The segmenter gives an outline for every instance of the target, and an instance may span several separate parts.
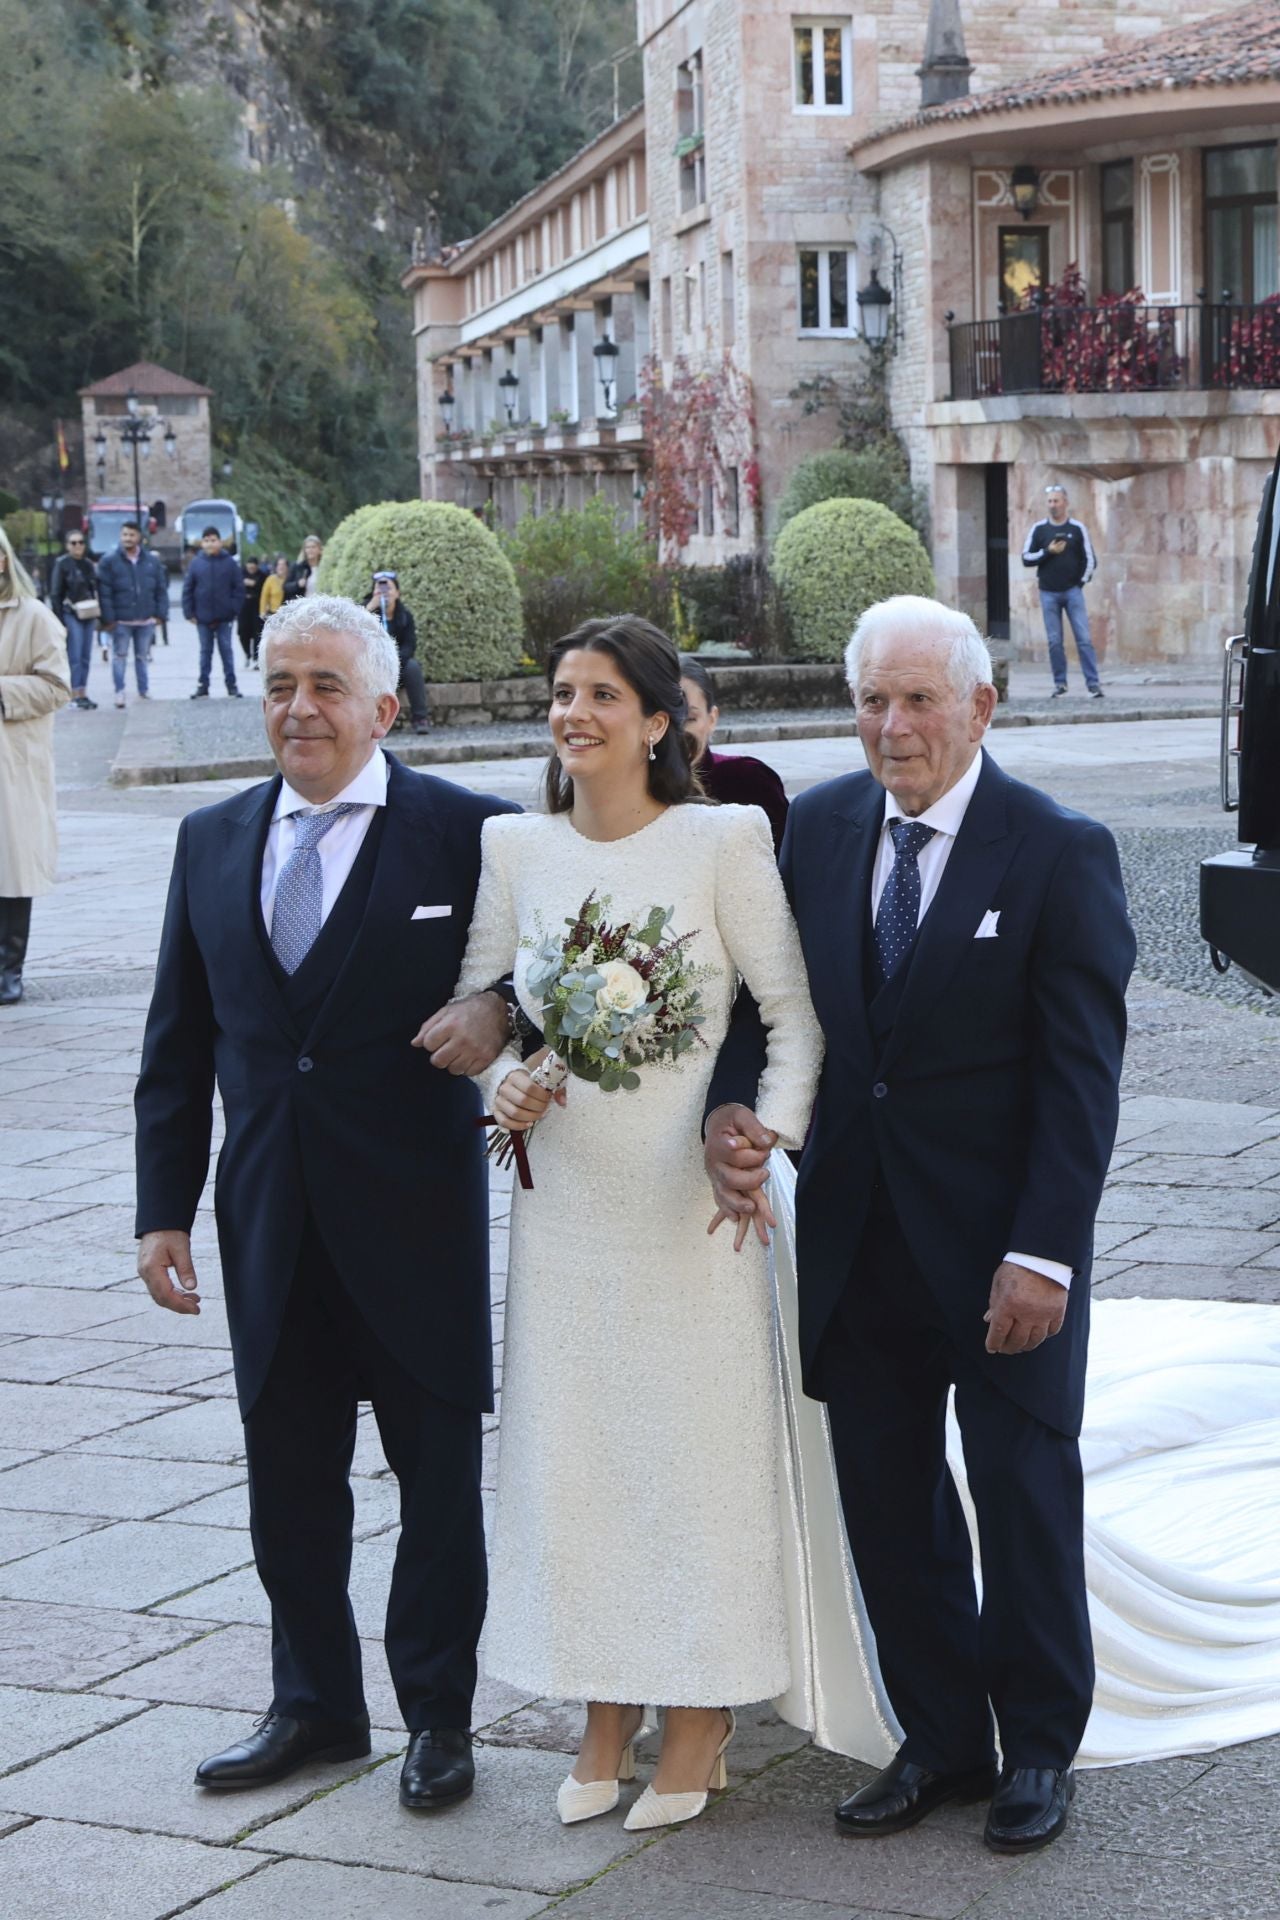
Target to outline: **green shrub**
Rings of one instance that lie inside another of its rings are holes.
[[[927,499],[924,490],[913,485],[905,452],[897,440],[887,435],[858,450],[833,449],[806,456],[792,471],[778,507],[776,531],[780,532],[797,514],[822,501],[833,498],[853,498],[873,501],[885,506],[925,539],[928,530]]]
[[[373,570],[385,567],[397,571],[401,594],[416,623],[419,657],[429,680],[472,681],[504,677],[515,672],[521,656],[521,605],[514,574],[494,535],[468,512],[449,503],[416,501],[362,507],[338,526],[326,546],[318,583],[321,591],[345,594],[363,603],[369,598]]]
[[[525,641],[529,655],[543,665],[551,646],[584,619],[622,612],[636,613],[665,624],[668,592],[653,548],[643,531],[626,528],[607,498],[596,493],[579,509],[560,508],[539,515],[527,510],[513,528],[499,532],[500,545],[513,566],[523,605]]]
[[[837,661],[841,656],[858,619],[868,606],[897,593],[933,595],[935,588],[933,569],[918,535],[884,506],[866,500],[830,499],[807,508],[792,519],[778,536],[773,553],[773,572],[783,598],[791,628],[793,657],[808,661]]]

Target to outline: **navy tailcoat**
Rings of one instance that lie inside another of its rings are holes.
[[[350,917],[352,937],[316,997],[295,993],[271,953],[260,904],[262,855],[281,784],[279,777],[186,818],[180,828],[136,1095],[138,1207],[135,1231],[190,1229],[207,1176],[215,1079],[225,1113],[226,1135],[218,1160],[214,1202],[241,1412],[249,1412],[266,1378],[309,1214],[348,1295],[378,1338],[435,1396],[467,1409],[492,1407],[486,1172],[477,1093],[470,1080],[433,1068],[425,1052],[409,1045],[421,1022],[449,1000],[460,972],[479,874],[481,823],[510,805],[404,769],[390,756],[387,803],[330,919],[362,875],[367,894]],[[414,919],[418,906],[449,907],[449,913]]]
[[[1136,954],[1114,841],[1106,828],[1008,776],[984,753],[981,774],[887,1019],[867,979],[872,872],[884,815],[884,790],[866,771],[809,789],[792,803],[781,862],[827,1047],[814,1117],[798,1176],[797,1219],[801,1346],[806,1389],[821,1398],[819,1351],[829,1320],[852,1275],[875,1174],[883,1180],[914,1259],[947,1320],[955,1345],[1021,1406],[1064,1434],[1078,1434],[1082,1417],[1094,1222],[1115,1136],[1126,1020],[1124,995]],[[1074,1270],[1062,1332],[1030,1354],[987,1356],[984,1319],[993,1275],[1008,1250],[1060,1261]],[[731,1100],[753,1105],[764,1054],[763,1030],[751,998],[742,993],[713,1078],[706,1111]],[[995,937],[974,938],[987,913],[999,914]]]

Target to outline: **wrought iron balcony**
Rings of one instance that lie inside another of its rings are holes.
[[[948,324],[952,400],[966,400],[1025,394],[1133,393],[1146,391],[1280,388],[1280,297],[1252,306],[1228,304],[1146,305],[1119,299],[1094,306],[1035,306],[991,320]]]

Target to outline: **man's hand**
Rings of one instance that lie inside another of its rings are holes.
[[[170,1310],[185,1314],[199,1314],[200,1308],[196,1274],[192,1263],[190,1234],[179,1230],[163,1230],[146,1233],[139,1242],[138,1271],[155,1303]],[[176,1275],[177,1287],[170,1278],[170,1270]]]
[[[707,1231],[712,1235],[727,1218],[736,1221],[735,1250],[740,1250],[752,1225],[761,1243],[768,1245],[768,1231],[776,1225],[764,1188],[769,1156],[779,1136],[762,1125],[749,1107],[729,1103],[714,1110],[707,1123],[704,1152],[704,1161],[717,1209]]]
[[[1059,537],[1050,542],[1048,548],[1049,553],[1055,555],[1064,551],[1067,543],[1064,538]]]
[[[503,1050],[509,1040],[509,1027],[505,1003],[499,994],[487,990],[447,1005],[424,1024],[411,1043],[428,1051],[432,1066],[455,1075],[473,1076],[485,1071]]]
[[[1033,1350],[1060,1331],[1064,1321],[1068,1302],[1068,1289],[1043,1275],[1014,1263],[1004,1262],[997,1270],[992,1285],[989,1308],[984,1318],[987,1325],[986,1349],[988,1353],[1012,1355]]]

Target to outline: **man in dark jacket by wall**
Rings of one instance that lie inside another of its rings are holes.
[[[97,583],[103,633],[111,632],[113,653],[112,663],[116,707],[124,708],[127,661],[132,643],[138,696],[149,698],[149,661],[156,623],[168,616],[168,581],[161,561],[142,547],[142,532],[137,522],[127,521],[121,527],[119,546],[99,563]]]
[[[1067,491],[1057,485],[1046,488],[1048,516],[1031,527],[1022,554],[1023,565],[1038,568],[1038,585],[1054,683],[1053,698],[1067,693],[1067,666],[1062,627],[1064,611],[1071,627],[1089,696],[1102,698],[1098,665],[1092,644],[1083,590],[1095,571],[1096,561],[1089,535],[1082,523],[1070,517]]]
[[[244,601],[244,575],[236,558],[223,550],[221,535],[215,527],[207,527],[201,535],[201,552],[193,557],[183,587],[182,603],[185,616],[197,624],[200,647],[199,680],[192,698],[208,697],[215,641],[222,664],[228,697],[241,697],[236,682],[232,635]]]

